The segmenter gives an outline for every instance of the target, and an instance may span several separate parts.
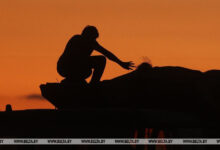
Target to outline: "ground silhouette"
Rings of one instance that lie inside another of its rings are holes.
[[[48,83],[40,86],[43,96],[57,108],[56,110],[35,110],[13,111],[0,112],[1,123],[0,127],[6,130],[1,130],[0,136],[4,138],[9,137],[56,138],[113,138],[133,138],[136,130],[140,139],[145,136],[145,128],[153,128],[153,132],[151,136],[157,137],[160,130],[164,131],[165,137],[178,138],[218,138],[220,133],[219,124],[219,114],[218,105],[220,83],[218,70],[214,70],[203,73],[199,71],[180,67],[152,67],[148,63],[143,63],[135,70],[129,73],[110,80],[103,81],[96,85],[84,84],[68,84],[68,82],[56,83]],[[88,147],[88,149],[115,149],[119,148],[128,149],[134,149],[130,146],[126,147],[109,146],[99,147]],[[82,149],[85,147],[65,147],[53,147],[53,149]],[[171,149],[185,149],[185,146],[172,146]],[[200,149],[202,148],[198,146],[194,147],[187,146],[187,149]],[[41,149],[43,146],[36,147],[34,146],[27,149]],[[136,149],[144,149],[144,147],[137,146]],[[202,149],[210,149],[211,148],[203,146]],[[44,147],[45,149],[50,147]],[[150,148],[155,149],[155,147]]]
[[[131,72],[113,79],[103,81],[95,85],[86,84],[48,83],[40,86],[43,96],[47,99],[60,110],[74,110],[80,108],[85,111],[92,110],[100,113],[108,118],[108,125],[112,126],[115,125],[115,121],[109,119],[120,114],[115,126],[119,126],[126,122],[126,126],[131,128],[123,130],[132,135],[136,129],[139,138],[144,138],[145,128],[153,128],[152,137],[157,137],[160,131],[163,130],[165,134],[165,137],[179,137],[189,138],[196,137],[214,137],[218,136],[220,132],[217,128],[220,125],[218,117],[220,113],[219,108],[220,104],[219,100],[220,80],[220,71],[216,70],[212,70],[205,72],[175,66],[157,67],[153,67],[147,63],[143,63],[135,70]],[[100,117],[98,124],[107,121]],[[126,121],[122,119],[126,117],[125,116],[131,118]],[[111,110],[110,116],[105,114],[110,110]],[[147,148],[156,149],[152,146]],[[139,147],[140,149],[144,149],[144,147]],[[80,114],[79,116],[83,118]]]
[[[96,85],[88,85],[90,84],[82,85],[58,83],[49,83],[40,86],[43,96],[59,109],[72,109],[80,107],[99,108],[107,107],[112,108],[138,108],[183,111],[191,111],[197,113],[208,113],[212,111],[218,111],[219,102],[216,100],[220,97],[218,93],[219,87],[219,71],[210,71],[203,73],[202,72],[181,67],[174,67],[170,66],[164,67],[153,67],[149,64],[143,63],[135,70],[127,74],[115,78],[111,80],[105,80]]]

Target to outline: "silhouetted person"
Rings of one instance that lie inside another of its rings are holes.
[[[57,64],[57,70],[60,75],[66,78],[67,81],[72,82],[85,82],[85,79],[89,77],[92,73],[92,68],[93,70],[93,75],[90,84],[94,84],[99,82],[102,75],[104,71],[106,63],[106,59],[105,56],[111,60],[117,63],[122,67],[126,69],[132,69],[132,67],[134,67],[132,62],[124,62],[122,61],[113,54],[101,46],[96,40],[99,36],[98,30],[93,26],[86,26],[82,32],[81,35],[75,35],[71,38],[67,44],[63,53],[60,57]],[[104,55],[104,56],[89,56],[92,54],[93,50],[96,50]]]

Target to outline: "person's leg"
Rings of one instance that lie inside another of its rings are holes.
[[[91,56],[90,59],[91,67],[94,69],[91,81],[90,80],[90,84],[94,84],[99,82],[104,71],[106,63],[106,58],[103,56]]]
[[[87,78],[92,74],[92,70],[91,66],[89,62],[91,60],[89,60],[85,62],[79,62],[75,64],[71,65],[68,66],[66,70],[66,75],[63,83],[66,82],[64,83],[79,84],[83,84],[88,82],[86,82],[86,78]]]

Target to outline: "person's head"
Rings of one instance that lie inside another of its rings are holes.
[[[91,39],[95,39],[99,37],[99,34],[97,28],[95,26],[91,26],[90,25],[86,26],[83,30],[81,35],[86,38]]]

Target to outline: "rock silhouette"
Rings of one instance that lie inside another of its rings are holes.
[[[59,109],[72,109],[80,107],[97,108],[101,108],[105,107],[110,108],[133,108],[156,109],[165,110],[186,111],[190,111],[198,113],[211,112],[209,111],[217,110],[216,105],[220,103],[216,101],[219,97],[218,91],[220,87],[220,71],[210,71],[203,73],[202,72],[181,67],[174,67],[170,66],[164,67],[152,67],[148,63],[143,63],[135,70],[129,73],[110,80],[103,81],[96,85],[91,86],[87,84],[52,83],[42,84],[40,87],[43,96]]]
[[[11,112],[12,111],[12,107],[9,103],[8,105],[7,103],[5,111],[7,112]]]

